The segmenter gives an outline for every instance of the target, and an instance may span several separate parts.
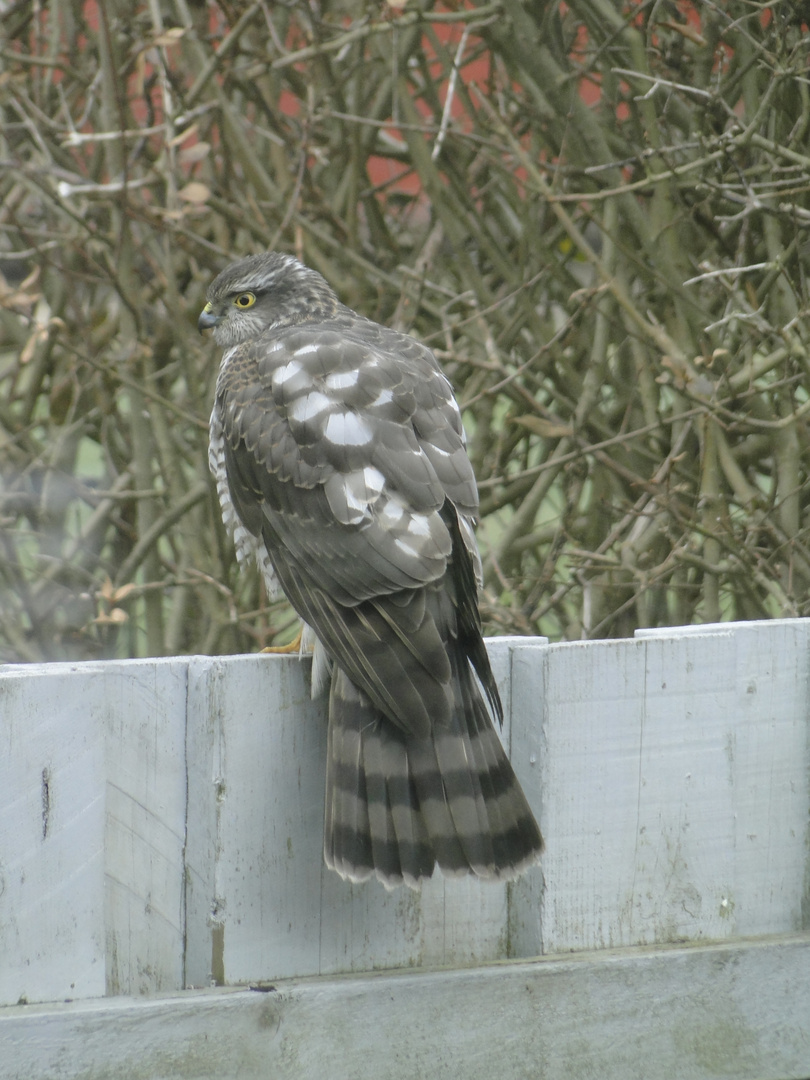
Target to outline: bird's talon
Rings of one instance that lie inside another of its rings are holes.
[[[261,653],[287,655],[301,652],[303,629],[301,629],[293,640],[286,645],[278,646],[270,646],[260,649]]]

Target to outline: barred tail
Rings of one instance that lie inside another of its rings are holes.
[[[473,874],[486,880],[511,880],[540,858],[543,839],[464,658],[460,671],[454,671],[455,706],[450,724],[421,739],[407,735],[387,719],[338,667],[334,668],[330,694],[324,842],[325,863],[349,881],[363,881],[375,875],[388,889],[403,883],[415,888],[433,872],[436,863],[447,877]]]

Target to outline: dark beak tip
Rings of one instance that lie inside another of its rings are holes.
[[[200,334],[209,329],[214,328],[220,319],[212,312],[203,310],[198,319],[198,330]]]

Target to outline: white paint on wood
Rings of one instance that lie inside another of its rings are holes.
[[[420,1077],[473,1080],[569,1080],[573,1077],[598,1077],[602,1080],[780,1080],[807,1077],[810,1064],[810,938],[693,947],[611,951],[453,971],[372,975],[278,983],[268,992],[232,991],[189,993],[170,999],[129,999],[0,1010],[0,1080],[84,1080],[89,1076],[131,1080],[219,1080],[237,1076],[242,1080],[372,1080]]]
[[[503,737],[547,840],[544,864],[510,887],[436,878],[418,896],[405,888],[388,894],[375,882],[352,887],[321,866],[326,703],[309,701],[309,661],[262,656],[0,668],[0,1003],[175,988],[404,966],[457,965],[570,950],[795,932],[810,925],[810,869],[808,865],[810,620],[782,621],[643,634],[632,640],[549,645],[538,640],[501,639],[488,643],[507,714]]]
[[[545,869],[549,847],[549,816],[543,800],[543,771],[545,764],[545,716],[544,712],[546,639],[509,638],[509,710],[514,719],[510,729],[510,759],[546,842],[546,851],[540,864],[531,868],[510,886],[507,934],[509,958],[524,958],[542,955],[544,949],[542,914],[545,891]]]
[[[512,749],[519,770],[522,758],[533,755],[539,767],[524,779],[538,805],[549,848],[543,862],[544,883],[538,920],[536,893],[522,885],[515,891],[512,938],[519,948],[540,947],[543,952],[789,932],[808,926],[808,715],[810,664],[807,619],[757,624],[756,628],[648,635],[629,641],[606,641],[547,647],[539,660],[532,646],[516,646],[513,656],[513,707],[525,753]]]
[[[133,661],[113,664],[61,664],[5,668],[0,671],[0,1003],[86,997],[107,993],[167,991],[183,985],[183,852],[185,825],[185,663],[181,661]]]
[[[132,661],[105,671],[102,722],[106,737],[106,777],[105,900],[107,994],[168,992],[183,986],[185,918],[184,905],[184,850],[186,835],[186,661]]]
[[[324,701],[309,700],[309,660],[299,664],[282,657],[254,656],[215,661],[199,658],[190,667],[188,755],[189,781],[187,982],[192,985],[229,984],[261,979],[418,965],[480,962],[506,956],[506,886],[469,880],[446,880],[438,873],[418,894],[406,888],[387,893],[375,880],[358,885],[345,882],[323,867],[322,853],[326,728]],[[509,657],[507,645],[492,650],[497,673],[508,681]]]
[[[634,638],[668,638],[719,632],[736,634],[740,632],[757,634],[760,628],[766,626],[773,632],[778,628],[786,628],[791,632],[804,633],[802,628],[809,620],[798,618],[764,620],[735,621],[649,628],[639,628],[634,631]]]
[[[104,733],[98,721],[97,699],[89,692],[94,672],[78,671],[68,665],[52,665],[47,671],[41,667],[5,669],[0,682],[0,972],[0,1004],[105,994],[104,907]]]

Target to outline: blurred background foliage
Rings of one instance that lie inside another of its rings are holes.
[[[553,639],[629,635],[635,627],[810,614],[810,429],[807,274],[810,267],[810,99],[807,3],[691,0],[500,0],[478,3],[228,0],[1,0],[0,28],[0,661],[252,651],[293,635],[292,613],[265,600],[256,575],[239,575],[206,468],[207,422],[218,364],[217,348],[195,332],[206,286],[229,259],[269,248],[287,249],[325,274],[347,304],[429,342],[458,390],[480,486],[485,582],[482,610],[489,633],[547,634]]]

